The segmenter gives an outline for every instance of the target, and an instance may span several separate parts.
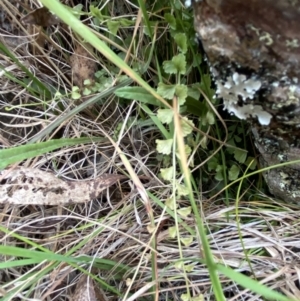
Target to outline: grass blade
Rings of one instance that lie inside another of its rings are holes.
[[[96,138],[84,137],[83,138],[67,139],[55,139],[45,142],[38,143],[13,147],[8,149],[0,150],[0,170],[6,168],[8,165],[19,162],[26,159],[32,158],[45,153],[49,152],[58,148],[80,144],[84,144],[93,142],[100,142],[106,139],[101,137]]]

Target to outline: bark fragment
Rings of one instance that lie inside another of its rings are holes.
[[[12,170],[4,170],[0,172],[0,203],[4,203],[26,205],[30,204],[45,205],[63,205],[87,202],[97,198],[100,193],[118,181],[127,177],[114,174],[107,174],[100,176],[93,180],[71,181],[64,180],[57,178],[54,174],[37,169],[20,167]]]

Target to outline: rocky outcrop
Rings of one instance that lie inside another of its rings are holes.
[[[216,94],[224,99],[224,104],[228,111],[240,118],[250,120],[257,147],[261,154],[261,161],[264,167],[300,159],[300,0],[204,0],[194,2],[195,20],[195,27],[208,58],[217,87]],[[290,202],[300,202],[300,163],[274,169],[263,174],[270,189],[275,196]]]

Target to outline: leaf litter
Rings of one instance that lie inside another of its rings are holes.
[[[51,13],[46,7],[42,7],[35,10],[24,16],[21,20],[22,22],[26,24],[30,24],[39,26],[46,27],[53,25],[56,25],[60,23],[60,19],[56,16]]]
[[[90,85],[93,84],[95,77],[95,73],[97,70],[97,63],[93,58],[89,51],[85,48],[88,46],[83,46],[79,43],[78,42],[72,55],[71,54],[70,61],[70,65],[72,70],[73,80],[73,84],[78,87],[82,89],[84,85],[84,81],[87,80],[90,82]]]
[[[93,282],[90,278],[85,275],[84,275],[82,276],[81,276],[76,286],[76,289],[71,300],[76,301],[97,301],[98,299],[96,296],[95,290]]]

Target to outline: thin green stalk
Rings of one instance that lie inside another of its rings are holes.
[[[174,121],[176,132],[175,130],[178,146],[178,150],[180,155],[182,171],[183,171],[185,184],[188,189],[189,193],[189,197],[190,201],[196,221],[197,229],[201,239],[202,245],[207,267],[208,267],[210,278],[212,282],[213,290],[217,301],[226,301],[225,297],[223,293],[222,286],[219,279],[216,264],[214,261],[206,235],[204,225],[199,213],[199,209],[195,201],[192,189],[191,180],[190,181],[191,175],[188,167],[186,154],[185,152],[184,141],[180,124],[179,116],[175,109],[174,116]],[[176,108],[175,104],[173,108]]]
[[[151,39],[153,35],[153,33],[150,22],[149,20],[147,11],[145,5],[145,1],[143,0],[138,0],[139,6],[142,11],[143,16],[144,20],[149,32]]]

